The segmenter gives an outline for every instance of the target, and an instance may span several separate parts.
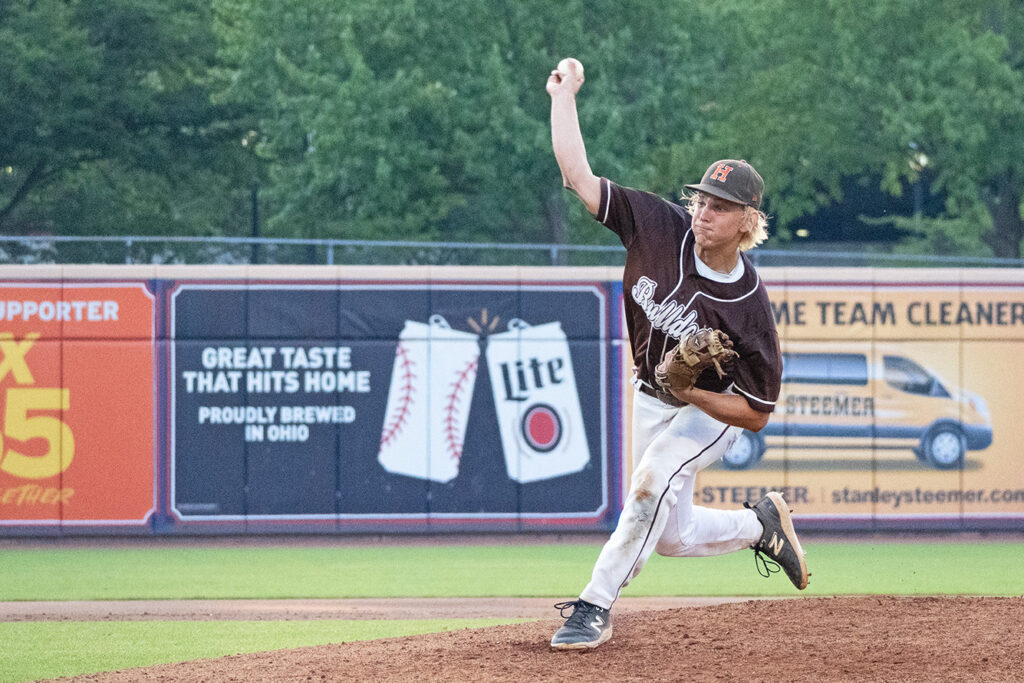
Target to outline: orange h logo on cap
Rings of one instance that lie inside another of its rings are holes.
[[[709,179],[717,180],[721,182],[725,182],[728,175],[733,169],[733,167],[725,164],[719,164]]]

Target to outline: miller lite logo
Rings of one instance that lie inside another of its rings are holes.
[[[532,326],[516,318],[509,322],[508,331],[488,336],[486,355],[508,476],[515,481],[526,483],[580,472],[589,461],[590,456],[567,339],[558,321]]]
[[[563,426],[557,410],[547,404],[536,404],[528,409],[523,416],[520,423],[521,436],[528,445],[534,450],[541,453],[549,452],[555,449],[561,441],[563,433]]]
[[[518,360],[513,363],[501,363],[503,401],[522,402],[530,402],[538,389],[564,383],[565,358],[555,357],[543,364],[539,358],[532,358],[527,361]],[[561,441],[563,430],[562,420],[556,408],[543,403],[533,403],[524,407],[519,429],[523,440],[534,450],[542,453],[554,450]]]

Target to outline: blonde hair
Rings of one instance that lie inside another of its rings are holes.
[[[748,205],[744,205],[743,224],[746,229],[739,245],[740,251],[747,251],[759,245],[768,238],[767,226],[768,222],[768,215],[759,209]],[[700,192],[689,193],[684,191],[681,198],[686,204],[686,209],[693,216],[696,211],[696,203]]]

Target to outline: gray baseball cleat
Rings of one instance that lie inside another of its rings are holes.
[[[802,590],[807,586],[809,578],[803,550],[796,535],[789,509],[782,495],[776,492],[770,492],[756,504],[743,503],[746,508],[753,510],[763,527],[762,535],[759,541],[751,547],[755,552],[755,560],[760,574],[766,577],[782,568],[796,588]],[[774,570],[769,564],[769,560],[775,565]]]
[[[554,635],[551,641],[551,648],[564,650],[573,649],[594,649],[612,637],[612,624],[609,610],[579,599],[555,604],[555,608],[560,610],[561,615],[565,617],[564,611],[570,608],[574,609],[572,613]]]

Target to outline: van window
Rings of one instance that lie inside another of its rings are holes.
[[[903,392],[919,395],[943,397],[949,397],[950,395],[937,378],[912,360],[899,356],[883,356],[884,372],[884,378],[887,384]]]
[[[817,384],[866,385],[868,376],[866,355],[861,354],[819,353],[784,353],[783,359],[782,383]]]

